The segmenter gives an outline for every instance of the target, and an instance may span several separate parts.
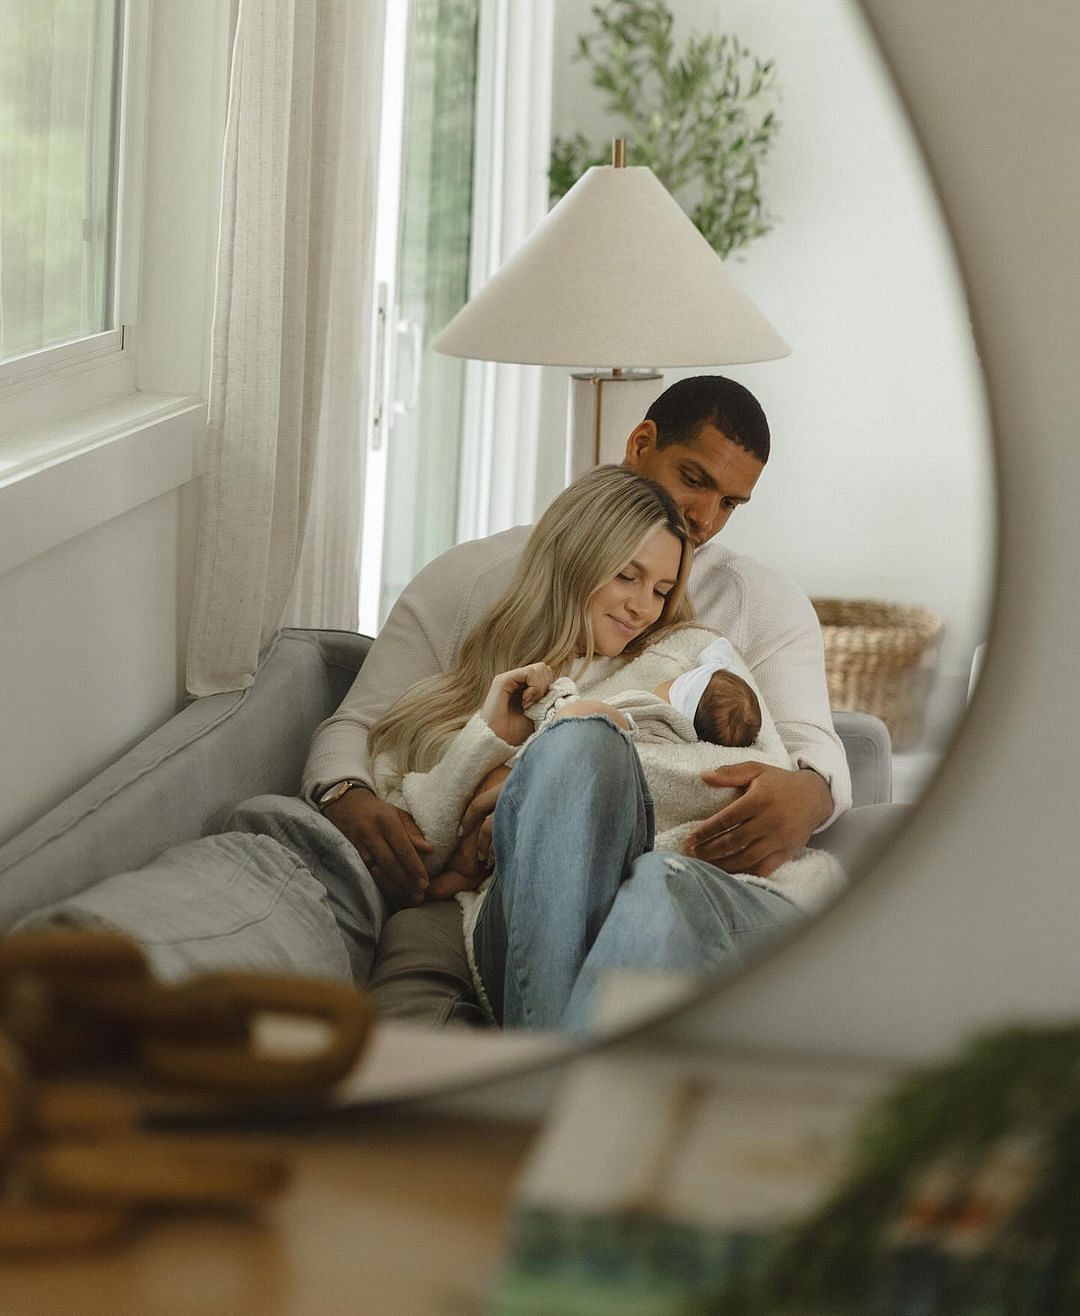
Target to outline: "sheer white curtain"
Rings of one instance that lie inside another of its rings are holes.
[[[370,284],[384,0],[240,0],[226,135],[207,441],[203,452],[200,521],[188,663],[188,689],[197,696],[250,685],[261,648],[281,624],[356,627],[358,596],[358,552],[362,497],[364,431],[369,387]]]
[[[548,212],[554,10],[552,0],[533,0],[524,6],[513,0],[482,0],[478,62],[477,135],[475,146],[470,293],[471,297],[523,243]],[[536,468],[540,457],[539,429],[542,373],[540,367],[471,361],[467,363],[458,540],[474,538],[535,519]]]

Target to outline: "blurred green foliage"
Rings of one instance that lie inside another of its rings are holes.
[[[605,107],[613,119],[613,134],[628,138],[628,164],[648,166],[680,203],[713,248],[724,258],[771,230],[775,217],[766,210],[761,195],[761,169],[780,125],[775,112],[779,100],[774,63],[757,58],[732,35],[691,35],[680,53],[674,45],[672,11],[663,0],[614,0],[591,8],[597,29],[579,36],[575,58],[589,64],[591,84],[605,96]],[[560,198],[591,165],[610,163],[610,140],[596,145],[579,133],[554,139],[549,176],[552,200]]]

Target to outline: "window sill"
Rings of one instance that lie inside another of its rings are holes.
[[[57,422],[0,440],[0,573],[4,573],[70,539],[194,479],[196,440],[205,425],[206,403],[198,399],[136,392]]]

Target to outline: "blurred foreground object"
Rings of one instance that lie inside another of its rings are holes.
[[[730,1054],[710,1057],[625,1051],[584,1061],[564,1088],[522,1181],[510,1228],[509,1254],[488,1310],[495,1316],[616,1310],[773,1316],[1073,1316],[1080,1302],[1080,1025],[1047,1029],[1011,1029],[977,1040],[954,1059],[899,1078],[883,1066]]]
[[[155,1119],[221,1114],[241,1117],[244,1110],[297,1098],[314,1099],[352,1070],[369,1035],[373,1010],[352,986],[305,978],[242,972],[199,976],[174,987],[156,982],[137,943],[110,931],[59,928],[13,936],[0,945],[0,1252],[66,1250],[112,1242],[148,1207],[250,1207],[282,1190],[288,1170],[282,1157],[185,1135],[167,1137],[147,1130]]]

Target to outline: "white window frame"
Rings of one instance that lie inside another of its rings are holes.
[[[118,314],[116,336],[99,335],[18,358],[0,388],[0,575],[68,540],[181,486],[191,486],[205,424],[214,279],[230,51],[236,23],[237,0],[126,0],[123,38],[115,286]]]
[[[142,212],[149,0],[126,0],[121,8],[120,103],[117,119],[117,192],[113,254],[113,321],[116,327],[0,362],[0,411],[4,433],[46,423],[134,389],[133,336],[137,303]]]
[[[387,486],[387,443],[394,405],[393,382],[396,376],[397,326],[391,322],[396,299],[397,252],[400,205],[405,72],[407,52],[409,5],[403,2],[386,5],[383,53],[383,91],[381,106],[374,258],[372,285],[374,303],[369,312],[373,326],[370,368],[371,396],[366,424],[364,485],[359,566],[359,628],[362,634],[375,635],[379,624]]]

